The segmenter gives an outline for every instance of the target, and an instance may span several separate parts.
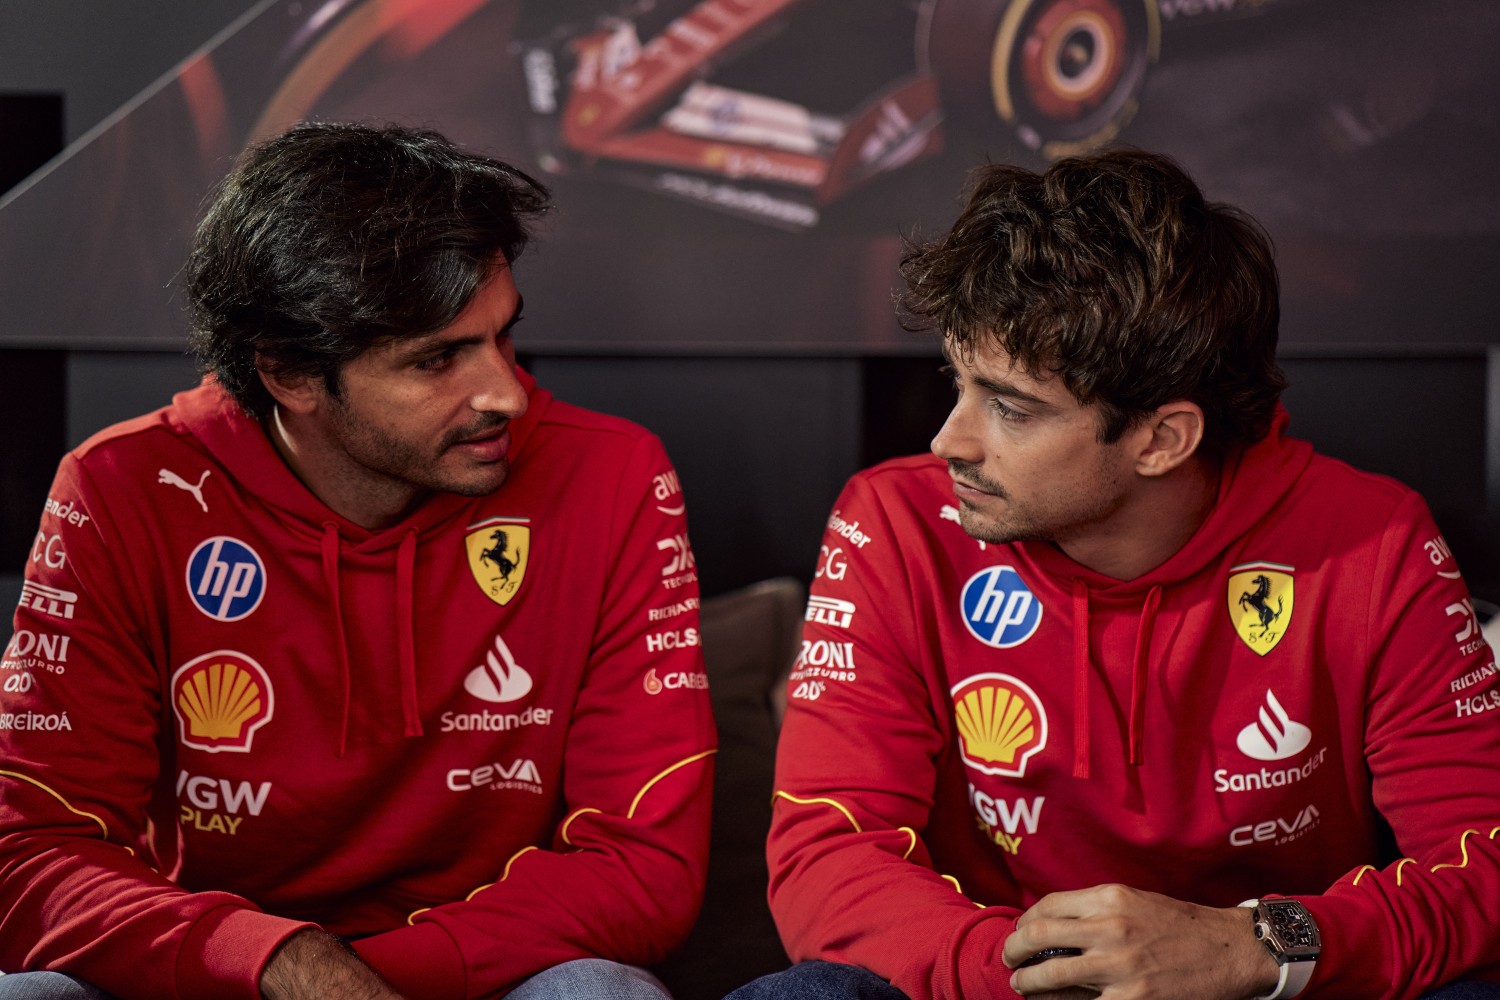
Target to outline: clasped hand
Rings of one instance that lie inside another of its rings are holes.
[[[1269,953],[1254,937],[1249,911],[1241,907],[1210,908],[1113,883],[1086,889],[1048,894],[1021,915],[1003,947],[1002,960],[1013,972],[1010,987],[1022,995],[1050,1000],[1069,1000],[1097,996],[1110,1000],[1235,1000],[1270,992],[1279,972]],[[1081,954],[1056,957],[1022,968],[1030,958],[1047,948],[1078,948]]]

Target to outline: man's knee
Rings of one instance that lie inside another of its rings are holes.
[[[670,995],[659,981],[646,970],[603,959],[589,958],[565,962],[539,973],[523,982],[508,995],[510,1000],[671,1000]]]
[[[0,975],[0,1000],[112,1000],[108,995],[84,982],[57,972],[31,972]]]
[[[1422,1000],[1500,1000],[1500,984],[1474,981],[1467,981],[1450,984],[1423,995]]]
[[[762,977],[732,993],[724,1000],[908,1000],[905,994],[870,971],[857,966],[819,961],[798,963],[787,970]]]

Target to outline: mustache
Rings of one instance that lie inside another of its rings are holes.
[[[947,463],[950,476],[954,479],[974,488],[1004,499],[1007,495],[999,483],[985,476],[979,471],[977,466],[954,459],[948,459]]]
[[[454,430],[445,436],[444,447],[452,446],[460,442],[489,434],[506,426],[509,421],[507,417],[492,413],[485,413],[471,425]]]

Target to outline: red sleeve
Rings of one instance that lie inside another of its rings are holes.
[[[935,760],[942,743],[933,715],[934,696],[913,657],[923,648],[911,587],[896,553],[898,536],[862,476],[848,486],[835,507],[842,524],[859,523],[860,533],[826,530],[810,598],[815,613],[804,629],[803,649],[790,680],[788,713],[779,744],[773,821],[768,845],[771,905],[784,942],[793,960],[823,959],[859,965],[883,976],[915,1000],[1012,997],[999,950],[1020,911],[1009,907],[978,907],[953,879],[934,869],[921,835],[934,801]]]
[[[69,455],[58,470],[25,571],[23,593],[3,662],[0,702],[0,967],[8,971],[51,969],[73,974],[118,997],[259,998],[259,970],[282,940],[307,924],[266,915],[244,898],[225,893],[187,893],[155,870],[144,852],[147,804],[160,775],[161,682],[144,622],[153,621],[152,588],[134,564],[151,565],[152,553],[135,549],[76,459]]]
[[[1500,753],[1500,675],[1454,561],[1420,498],[1412,493],[1387,528],[1368,596],[1369,649],[1358,651],[1371,666],[1367,705],[1366,752],[1376,806],[1392,827],[1405,858],[1381,871],[1368,867],[1351,872],[1320,897],[1301,897],[1322,928],[1323,951],[1309,988],[1320,998],[1414,998],[1440,985],[1462,979],[1500,979]]]
[[[601,516],[613,517],[610,566],[597,614],[592,653],[567,732],[564,791],[568,810],[549,845],[525,849],[504,862],[497,881],[461,901],[419,913],[411,926],[356,942],[357,952],[408,997],[493,996],[541,970],[575,958],[598,957],[640,965],[659,961],[686,936],[700,908],[706,871],[715,736],[698,634],[698,584],[676,477],[657,439],[647,438],[633,456],[617,496]]]

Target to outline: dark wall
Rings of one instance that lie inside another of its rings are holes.
[[[781,574],[809,580],[823,522],[844,481],[857,469],[895,455],[924,451],[944,416],[952,394],[937,356],[894,358],[749,358],[563,357],[532,350],[522,361],[560,398],[637,421],[660,434],[682,478],[703,590],[710,595]],[[1485,494],[1487,358],[1477,355],[1454,357],[1289,357],[1283,363],[1292,384],[1285,397],[1294,434],[1361,468],[1399,478],[1425,495],[1476,596],[1500,604],[1500,545]],[[17,512],[4,573],[19,571],[58,454],[104,426],[154,408],[197,381],[193,363],[184,356],[142,352],[32,352],[0,351],[6,385],[47,403],[64,402],[56,419],[38,422],[35,432],[0,450],[0,494]]]

